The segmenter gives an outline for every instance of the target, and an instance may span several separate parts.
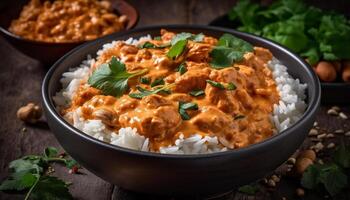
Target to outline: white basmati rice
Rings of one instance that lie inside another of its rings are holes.
[[[283,65],[274,57],[267,65],[271,70],[280,95],[280,99],[279,103],[274,105],[273,112],[271,116],[271,120],[276,128],[275,133],[278,133],[286,129],[296,122],[302,115],[307,106],[304,100],[306,98],[305,94],[306,84],[301,84],[298,79],[294,79],[287,73],[287,68]],[[128,127],[119,129],[118,133],[113,132],[106,128],[101,120],[86,120],[82,118],[80,108],[67,114],[63,117],[67,120],[71,122],[73,126],[91,136],[108,143],[119,146],[136,150],[145,151],[149,151],[149,139],[138,134],[135,128]],[[218,152],[228,150],[218,140],[216,136],[212,137],[199,135],[194,133],[191,137],[185,138],[182,133],[172,146],[162,147],[159,150],[160,153],[171,154],[197,154]],[[96,61],[89,56],[88,59],[82,63],[79,67],[73,68],[68,72],[63,73],[61,81],[63,89],[54,96],[53,99],[58,110],[65,107],[70,103],[81,82],[87,78],[90,72],[90,66]],[[114,47],[117,41],[102,45],[102,49],[97,52],[97,56],[101,56],[104,51]],[[124,42],[130,44],[137,44],[138,42],[151,39],[151,36],[148,35],[137,40],[130,38]]]

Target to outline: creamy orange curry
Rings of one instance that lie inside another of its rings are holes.
[[[270,116],[273,109],[273,105],[279,101],[279,95],[271,72],[267,66],[267,62],[272,59],[272,53],[267,49],[259,47],[254,47],[252,52],[245,53],[242,60],[227,67],[220,69],[213,68],[210,63],[212,50],[218,42],[216,38],[205,36],[200,42],[188,40],[182,54],[172,59],[167,55],[172,47],[167,46],[176,34],[162,29],[160,38],[147,41],[160,48],[140,48],[140,46],[130,45],[120,41],[112,48],[105,51],[92,67],[92,71],[96,70],[103,64],[115,57],[124,63],[128,72],[143,71],[141,75],[130,78],[127,83],[129,89],[119,97],[106,95],[100,90],[90,86],[86,82],[82,83],[69,108],[62,110],[63,114],[80,107],[85,119],[99,119],[112,130],[116,131],[122,127],[132,127],[137,129],[138,133],[150,139],[150,149],[156,151],[162,146],[172,145],[181,133],[186,137],[196,133],[206,136],[217,136],[221,144],[229,148],[238,148],[259,142],[273,135],[274,126],[270,120]],[[161,87],[167,88],[166,92],[147,95],[140,98],[133,98],[133,94],[138,93],[138,88],[143,88],[149,91]],[[180,107],[187,103],[192,103],[189,109]],[[158,81],[160,85],[152,87],[152,84]],[[141,40],[139,45],[146,43]],[[184,68],[179,70],[179,66]]]

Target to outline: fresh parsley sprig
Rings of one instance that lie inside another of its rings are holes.
[[[190,118],[190,116],[188,114],[186,110],[198,110],[198,105],[197,103],[187,102],[188,103],[180,101],[179,104],[178,111],[180,115],[183,120],[189,120]]]
[[[219,69],[220,69],[232,66],[233,63],[238,62],[242,60],[245,53],[253,51],[253,46],[249,43],[230,34],[227,33],[220,37],[220,38],[217,44],[212,50],[210,53],[212,60],[210,64],[211,64],[212,68]]]
[[[9,168],[11,171],[9,178],[3,181],[0,186],[0,191],[13,191],[26,192],[24,200],[31,199],[37,200],[46,199],[56,199],[69,200],[73,198],[68,189],[69,184],[55,177],[47,175],[49,173],[48,169],[51,163],[56,162],[63,163],[66,167],[70,168],[77,167],[81,167],[74,160],[65,158],[65,156],[58,155],[58,150],[53,147],[47,147],[42,155],[33,155],[25,156],[19,159],[13,161],[9,164]]]
[[[168,84],[166,85],[162,85],[156,86],[150,90],[145,89],[140,86],[136,86],[136,89],[140,92],[138,93],[133,93],[129,94],[130,97],[138,99],[142,99],[143,97],[148,96],[153,94],[164,93],[170,93],[170,89],[175,85],[173,84]]]
[[[99,68],[95,70],[88,80],[88,84],[95,88],[99,89],[106,95],[111,95],[117,97],[122,96],[128,89],[128,80],[131,78],[142,75],[148,71],[147,69],[140,70],[133,73],[126,72],[125,64],[117,60],[117,58],[113,56],[109,63],[102,64]]]

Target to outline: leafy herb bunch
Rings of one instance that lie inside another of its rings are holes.
[[[9,178],[3,181],[0,186],[0,191],[15,191],[25,193],[25,200],[29,199],[38,200],[51,200],[55,199],[68,200],[73,199],[72,195],[69,192],[68,186],[71,185],[53,176],[50,176],[50,163],[61,163],[65,165],[69,169],[79,168],[79,166],[75,160],[66,158],[66,156],[58,153],[57,149],[53,147],[49,147],[44,150],[43,155],[29,155],[13,161],[9,163],[9,168],[11,172]]]
[[[263,6],[250,0],[240,0],[236,6],[232,8],[228,14],[229,18],[234,23],[240,24],[238,30],[248,32],[271,39],[289,48],[302,56],[307,58],[310,64],[316,64],[320,59],[331,60],[350,59],[350,22],[343,15],[327,11],[322,11],[315,7],[306,5],[302,0],[278,0],[268,6]]]

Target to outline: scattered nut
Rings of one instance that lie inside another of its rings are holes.
[[[317,152],[321,151],[324,147],[324,145],[320,142],[317,143],[317,144],[311,147],[313,149]]]
[[[348,137],[350,136],[350,131],[347,131],[344,135]]]
[[[305,150],[301,152],[298,157],[301,158],[307,158],[311,160],[311,161],[315,161],[316,157],[316,155],[314,151],[312,150]]]
[[[275,183],[280,182],[280,178],[276,175],[272,175],[271,178]]]
[[[341,110],[340,107],[336,106],[333,106],[330,108],[338,112]]]
[[[344,130],[342,129],[338,129],[333,133],[339,134],[343,134],[344,132]]]
[[[296,161],[296,159],[292,157],[287,160],[287,164],[289,164],[294,165]]]
[[[20,108],[17,112],[17,118],[25,122],[30,123],[36,123],[40,118],[42,114],[42,110],[41,110],[40,106],[36,105],[33,103],[28,103],[27,105]]]
[[[319,164],[323,165],[324,163],[322,159],[319,159],[318,162]]]
[[[339,116],[340,118],[344,119],[348,119],[347,115],[345,113],[341,112],[340,111]]]
[[[296,190],[296,194],[298,197],[302,197],[306,194],[305,193],[304,189],[300,188],[297,188]]]
[[[318,140],[319,139],[322,139],[326,137],[327,134],[324,133],[324,134],[317,135]]]
[[[24,126],[21,131],[24,132],[28,131],[27,130]]]
[[[327,146],[328,149],[334,148],[335,146],[335,144],[333,143],[329,143]]]
[[[313,130],[312,128],[309,132],[309,136],[314,136],[318,135],[318,130],[317,130],[313,128]]]
[[[272,187],[276,187],[276,185],[275,181],[274,181],[271,179],[269,179],[267,183],[268,186]]]
[[[327,133],[326,138],[334,138],[336,136],[333,134],[328,134]]]
[[[300,175],[304,173],[304,172],[307,168],[308,167],[313,164],[313,161],[311,159],[303,157],[296,159],[295,169],[296,173]]]
[[[318,126],[318,122],[316,120],[313,125],[314,127]]]
[[[313,142],[319,142],[322,141],[318,138],[311,138],[310,140]]]
[[[333,109],[329,109],[327,112],[328,116],[329,115],[337,116],[338,114],[338,112],[337,111]]]

